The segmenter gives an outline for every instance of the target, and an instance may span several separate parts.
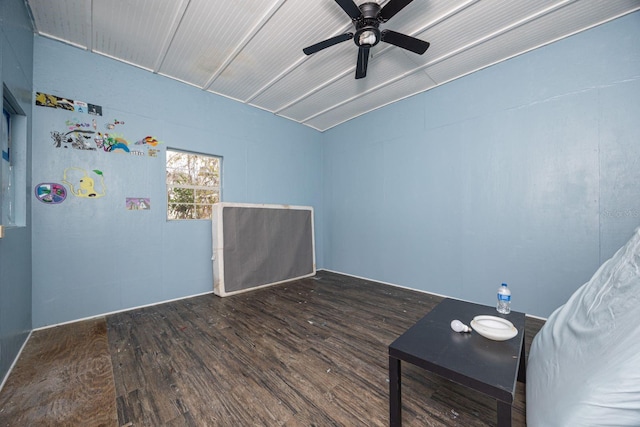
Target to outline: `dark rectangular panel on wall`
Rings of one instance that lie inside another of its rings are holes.
[[[313,208],[300,206],[228,203],[219,203],[214,205],[212,221],[213,241],[213,262],[214,294],[224,296],[301,278],[315,275],[315,257]]]

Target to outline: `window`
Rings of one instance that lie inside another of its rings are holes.
[[[166,154],[167,211],[168,220],[183,219],[211,219],[212,205],[220,201],[221,165],[221,157],[186,152],[167,149]]]
[[[22,190],[27,189],[27,137],[28,133],[27,118],[7,86],[3,84],[2,88],[3,106],[2,115],[0,119],[0,226],[22,227],[26,225],[27,192]]]
[[[12,160],[11,139],[11,114],[3,105],[0,139],[0,149],[1,153],[0,168],[0,198],[1,202],[0,209],[0,224],[5,225],[15,225],[15,173]]]

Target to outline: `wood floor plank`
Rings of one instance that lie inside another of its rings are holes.
[[[111,315],[102,320],[102,343],[110,353],[109,377],[111,388],[87,389],[88,377],[79,376],[82,384],[64,382],[70,374],[49,387],[73,396],[88,391],[111,409],[110,425],[135,426],[388,426],[388,345],[434,307],[443,298],[436,296],[333,273],[322,271],[313,277],[224,298],[211,294]],[[495,401],[410,365],[402,365],[404,426],[495,426],[496,412]],[[69,405],[64,409],[23,392],[20,400],[12,400],[6,386],[0,395],[0,425],[25,418],[18,414],[35,408],[51,422],[38,425],[100,425],[90,410],[79,413]],[[75,373],[86,368],[88,353],[80,352],[64,362],[64,367],[29,360],[35,375],[48,377],[60,369]],[[39,361],[56,357],[69,345],[55,327],[48,336],[40,335],[33,341],[45,350]],[[526,426],[524,385],[519,383],[513,413],[514,427]],[[525,346],[528,353],[532,338],[545,322],[527,317]],[[15,388],[27,380],[29,375],[24,373],[16,375]],[[66,419],[84,419],[82,424],[65,423],[60,413],[66,411]],[[96,340],[87,333],[80,333],[91,347]],[[45,371],[36,373],[35,365],[40,365]],[[89,371],[104,371],[92,365]],[[26,363],[24,355],[18,363]]]
[[[33,333],[0,394],[0,426],[44,426],[69,425],[116,426],[117,422],[114,384],[106,330],[106,320],[103,318],[37,331]]]

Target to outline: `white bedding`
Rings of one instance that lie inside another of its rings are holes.
[[[640,229],[637,229],[632,237],[613,257],[603,264],[589,281],[577,290],[565,304],[553,313],[535,338],[530,351],[527,372],[526,394],[528,427],[577,426],[640,426]]]

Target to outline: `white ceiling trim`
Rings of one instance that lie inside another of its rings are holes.
[[[83,50],[89,50],[88,47],[82,44],[75,42],[44,32],[38,32],[38,35],[58,41]],[[122,60],[118,59],[116,60],[120,61]]]

